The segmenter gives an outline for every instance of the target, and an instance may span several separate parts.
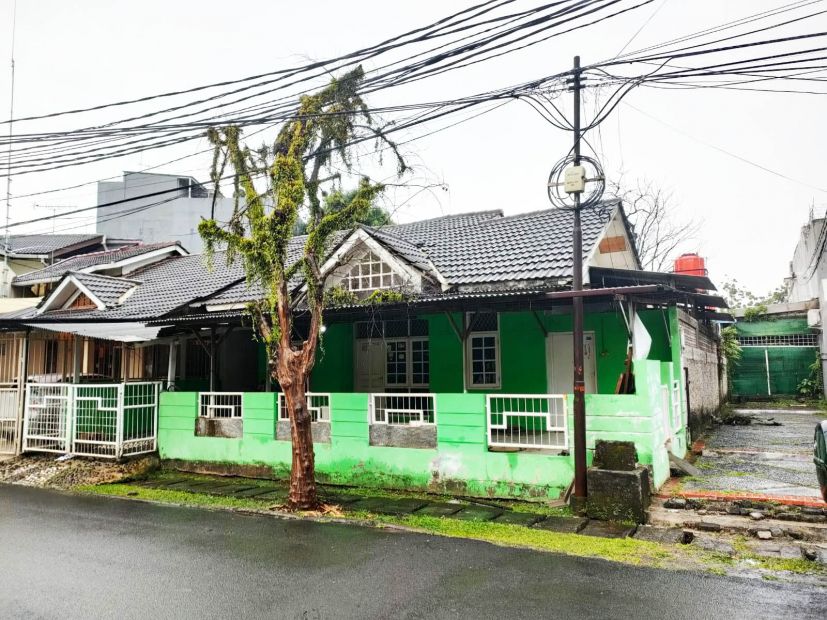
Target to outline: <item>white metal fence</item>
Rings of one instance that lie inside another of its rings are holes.
[[[487,395],[486,405],[489,445],[499,447],[568,450],[568,421],[565,395],[493,395]]]
[[[201,417],[214,418],[241,418],[243,413],[243,392],[201,392],[199,395],[199,414]]]
[[[17,435],[18,431],[17,427],[18,413],[19,395],[17,386],[0,384],[0,454],[14,454],[16,447]]]
[[[396,393],[378,393],[369,395],[369,424],[384,424],[408,426],[415,425],[434,424],[436,420],[436,409],[435,398],[432,394]]]
[[[306,395],[307,406],[311,417],[311,422],[330,422],[330,393],[307,392]],[[278,401],[278,420],[289,420],[289,413],[287,407],[285,395],[279,392]]]
[[[682,402],[681,393],[681,385],[680,381],[676,380],[672,382],[671,391],[671,408],[673,429],[678,430],[682,425],[682,410],[681,406]]]
[[[105,458],[117,458],[156,451],[158,401],[161,383],[156,382],[119,384],[27,384],[24,416],[23,451],[64,453]]]

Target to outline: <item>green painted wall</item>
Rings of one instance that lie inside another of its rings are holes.
[[[317,351],[315,364],[311,379],[311,389],[315,391],[332,392],[347,392],[353,390],[354,333],[352,324],[336,323],[326,326],[325,333],[321,335],[320,345]]]
[[[437,393],[437,449],[416,449],[370,446],[368,439],[367,394],[331,393],[331,443],[315,444],[318,479],[329,483],[427,490],[490,497],[556,498],[569,484],[573,476],[572,459],[567,455],[537,452],[493,452],[488,450],[484,394]],[[244,395],[243,436],[239,439],[196,437],[194,431],[197,408],[197,393],[162,393],[159,417],[158,443],[161,458],[207,462],[255,464],[271,467],[275,477],[286,477],[290,461],[290,442],[275,440],[275,393],[248,393]],[[587,444],[590,454],[597,439],[631,440],[635,442],[641,462],[651,465],[655,484],[659,486],[668,478],[668,458],[663,445],[665,429],[659,389],[665,363],[643,360],[635,365],[639,393],[632,395],[587,395]]]
[[[538,321],[550,332],[571,332],[571,319],[569,315],[523,312],[500,313],[501,388],[497,390],[480,390],[468,387],[467,392],[545,393],[547,389],[547,374],[545,354],[545,337]],[[429,324],[430,391],[440,393],[459,393],[465,391],[463,371],[463,347],[447,315],[443,313],[420,316]],[[345,392],[353,389],[353,327],[348,324],[331,324],[324,335],[323,350],[319,353],[311,382],[312,390],[324,392]],[[619,313],[586,314],[584,325],[586,330],[595,332],[598,393],[613,394],[617,380],[624,367],[627,343],[625,323]],[[664,329],[658,324],[664,320],[659,314],[650,321],[652,325],[653,353],[649,359],[670,360],[670,350]],[[455,324],[461,330],[462,318],[460,313],[452,313]]]

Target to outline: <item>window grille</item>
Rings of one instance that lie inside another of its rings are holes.
[[[330,394],[326,393],[306,392],[305,394],[308,410],[310,414],[312,422],[330,422]],[[279,420],[289,420],[289,414],[284,394],[280,393],[278,397],[278,416]]]
[[[496,447],[568,450],[568,422],[565,395],[488,395],[486,401],[488,425],[489,446]]]
[[[343,283],[348,290],[355,292],[369,291],[403,286],[403,280],[392,270],[390,266],[370,251],[353,266],[343,279]]]
[[[739,336],[738,340],[741,346],[746,347],[788,346],[799,347],[815,347],[819,346],[817,334],[790,334],[788,335],[748,336]]]
[[[404,338],[407,337],[428,337],[428,320],[417,318],[405,320],[356,322],[355,338],[360,339]]]
[[[370,414],[369,420],[371,424],[383,424],[407,426],[416,425],[434,424],[436,411],[434,394],[396,394],[386,393],[384,394],[371,394],[369,402]]]
[[[239,392],[201,392],[199,395],[199,415],[203,417],[212,418],[241,418],[243,413],[243,404],[242,406],[243,393]]]

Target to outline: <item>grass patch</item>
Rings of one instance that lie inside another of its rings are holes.
[[[631,539],[608,539],[582,535],[552,532],[515,525],[478,521],[463,521],[446,518],[412,515],[396,517],[362,514],[360,518],[373,520],[378,523],[400,525],[417,531],[449,537],[479,540],[510,547],[521,547],[578,556],[595,557],[628,564],[664,567],[667,560],[674,560],[678,557],[677,549],[656,543]]]
[[[94,494],[147,500],[186,506],[201,507],[211,507],[233,509],[266,509],[279,502],[271,500],[267,501],[250,498],[237,498],[225,496],[217,496],[190,492],[151,488],[121,483],[113,484],[90,485],[75,487],[77,491]]]

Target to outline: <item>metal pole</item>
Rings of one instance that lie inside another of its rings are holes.
[[[768,396],[772,396],[771,385],[771,379],[769,362],[768,357],[768,349],[765,349],[765,363],[767,383],[768,392]]]
[[[22,453],[23,443],[23,436],[25,429],[25,408],[28,395],[27,382],[28,368],[29,344],[31,328],[27,327],[21,346],[18,377],[18,406],[16,424],[16,454]]]
[[[573,354],[574,374],[573,378],[574,434],[574,497],[581,508],[587,496],[586,459],[586,417],[585,398],[583,328],[584,302],[582,296],[575,296],[572,301],[573,323]],[[575,292],[583,290],[582,237],[580,195],[575,192],[574,197],[573,261],[572,290]],[[581,76],[579,56],[574,56],[573,86],[574,102],[573,120],[574,142],[574,166],[580,165],[580,138],[581,134],[580,103]]]
[[[214,392],[216,388],[216,342],[216,330],[214,326],[210,328],[210,338],[209,349],[210,367],[209,388],[210,392]]]
[[[12,29],[11,52],[11,70],[10,93],[10,108],[8,128],[9,148],[8,146],[7,161],[6,202],[5,224],[4,247],[4,264],[6,268],[4,274],[4,278],[8,278],[9,238],[11,190],[12,139],[13,135],[14,99],[15,69],[14,50],[15,46],[16,24],[16,8],[17,4],[15,0],[14,7]]]

